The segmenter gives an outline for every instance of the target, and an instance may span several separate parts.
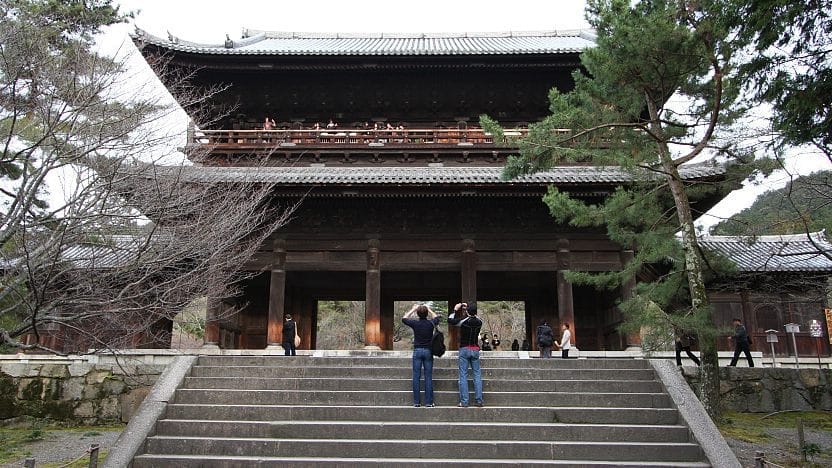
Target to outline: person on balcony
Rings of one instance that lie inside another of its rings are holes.
[[[338,125],[339,124],[335,123],[331,118],[326,126],[326,128],[329,130],[333,130],[337,129]]]
[[[267,116],[264,121],[263,123],[262,130],[272,130],[276,128],[276,124],[275,120],[270,118]]]

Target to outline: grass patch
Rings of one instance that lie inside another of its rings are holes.
[[[769,415],[760,413],[740,413],[730,412],[723,415],[724,422],[719,425],[720,430],[738,427],[783,428],[795,428],[797,425],[797,419],[802,419],[806,429],[812,429],[827,432],[832,432],[832,412],[816,411],[789,411],[785,412],[773,413]]]

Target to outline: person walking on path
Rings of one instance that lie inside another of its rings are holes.
[[[472,370],[475,398],[475,405],[481,408],[484,404],[483,399],[482,380],[480,362],[480,349],[478,343],[482,322],[477,316],[477,307],[475,302],[459,303],[454,306],[454,311],[448,318],[449,325],[459,327],[459,345],[460,345],[458,362],[459,370],[459,378],[458,382],[459,392],[459,407],[469,407],[468,372],[469,364]]]
[[[282,329],[282,345],[285,352],[285,356],[296,356],[295,338],[297,329],[296,324],[292,319],[291,314],[284,314],[284,321]]]
[[[569,351],[571,348],[571,334],[568,323],[563,323],[562,328],[563,329],[561,339],[556,345],[562,350],[562,358],[564,359],[568,358]]]
[[[551,358],[552,347],[554,343],[554,338],[553,331],[546,320],[544,320],[538,326],[536,330],[537,341],[540,352],[540,358]]]
[[[750,351],[751,340],[747,333],[746,329],[740,318],[734,318],[733,323],[735,327],[734,335],[728,338],[734,341],[735,349],[734,354],[729,366],[736,366],[740,353],[744,353],[749,367],[754,367],[754,363]]]
[[[431,344],[435,328],[439,321],[439,316],[424,304],[415,304],[402,318],[402,322],[413,329],[414,335],[412,361],[412,379],[413,401],[414,408],[421,406],[420,393],[420,383],[423,369],[424,371],[425,407],[435,407],[432,379],[433,357],[431,350]]]
[[[675,353],[677,366],[682,366],[681,353],[683,350],[687,355],[698,366],[702,365],[699,359],[691,350],[691,345],[695,338],[692,334],[681,329],[682,328],[675,327]]]

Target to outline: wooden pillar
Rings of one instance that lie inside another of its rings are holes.
[[[381,296],[380,273],[379,265],[380,261],[379,239],[371,239],[368,245],[367,258],[365,309],[365,348],[374,349],[381,349]]]
[[[631,275],[621,284],[621,296],[622,300],[627,300],[633,297],[633,293],[636,286],[635,275]],[[641,335],[637,332],[626,335],[626,351],[640,351],[642,348]],[[626,249],[620,252],[620,260],[623,268],[634,259],[634,250]]]
[[[392,350],[393,348],[394,329],[396,321],[400,318],[395,316],[395,302],[392,297],[386,295],[382,298],[381,305],[381,328],[382,338],[381,343],[383,344],[382,348],[386,350]]]
[[[267,333],[267,348],[276,347],[280,345],[282,341],[282,330],[283,318],[285,307],[285,291],[286,273],[285,268],[286,248],[284,239],[276,239],[273,243],[273,253],[269,293]]]
[[[577,327],[575,323],[572,284],[565,278],[565,272],[569,271],[571,261],[569,247],[569,241],[565,239],[558,240],[558,248],[557,257],[558,269],[556,275],[558,312],[558,317],[560,324],[569,323],[572,337],[572,345],[576,344]]]
[[[219,316],[220,318],[222,304],[220,299],[208,296],[207,300],[206,313],[206,327],[204,337],[203,347],[219,348]]]
[[[462,244],[461,263],[461,297],[456,301],[449,302],[449,314],[453,311],[453,307],[459,302],[476,302],[477,298],[477,259],[474,240],[470,239],[465,239]],[[459,349],[459,332],[449,333],[450,337],[449,343],[450,349]]]
[[[467,302],[471,301],[474,302],[477,300],[477,260],[474,241],[466,238],[463,242],[463,246],[461,262],[461,289],[462,301]]]

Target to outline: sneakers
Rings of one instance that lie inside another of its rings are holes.
[[[421,406],[421,405],[417,403],[417,404],[412,405],[417,408]]]
[[[460,402],[458,405],[458,407],[465,408],[469,406],[466,404],[464,404]]]
[[[431,408],[435,407],[435,404],[432,403],[424,405],[429,408]]]
[[[480,407],[480,408],[484,406],[483,402],[481,401],[477,401],[476,403],[475,401],[475,406]]]

